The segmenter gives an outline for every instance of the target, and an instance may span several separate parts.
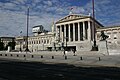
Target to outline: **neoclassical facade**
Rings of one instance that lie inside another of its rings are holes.
[[[15,38],[16,46],[15,45],[15,50],[19,50],[20,51],[25,50],[26,46],[26,36],[19,36]]]
[[[68,50],[74,49],[78,51],[84,51],[91,50],[91,48],[93,44],[94,28],[93,24],[94,20],[91,16],[87,15],[71,14],[67,16],[65,16],[65,17],[61,19],[56,22],[56,36],[59,41],[62,45],[63,46],[68,48]],[[97,29],[103,27],[103,25],[102,25],[97,21],[95,19],[95,28]]]
[[[119,51],[120,45],[120,26],[113,26],[109,27],[104,27],[97,29],[97,35],[96,33],[97,39],[98,44],[100,40],[101,31],[104,31],[105,34],[109,36],[107,40],[107,42],[108,48],[112,50],[112,49],[116,50],[117,48]]]
[[[28,38],[28,45],[29,43],[28,48],[32,51],[46,50],[53,48],[52,47],[53,37],[54,39],[55,34],[51,32],[47,32],[49,33],[42,33],[37,36],[32,36]]]
[[[95,31],[96,35],[95,36],[97,43],[97,44],[99,48],[100,40],[101,31],[104,31],[105,34],[109,36],[109,38],[107,40],[107,44],[109,49],[115,49],[120,48],[120,26],[106,27],[105,27],[96,20],[95,20],[89,15],[71,14],[62,18],[57,21],[56,21],[55,25],[51,27],[52,29],[52,31],[50,32],[43,32],[39,34],[33,36],[29,36],[28,39],[28,47],[30,51],[48,50],[62,50],[67,49],[69,51],[73,50],[73,49],[77,51],[90,51],[92,49],[94,38],[94,23],[95,25]],[[16,49],[19,50],[20,50],[20,47],[23,50],[25,50],[26,46],[26,37],[17,37],[16,40]],[[34,27],[35,30],[38,28]],[[33,33],[37,33],[39,32],[35,32]],[[40,29],[36,30],[39,31],[39,30]]]
[[[93,21],[94,19],[89,15],[72,14],[69,15],[62,18],[57,21],[56,20],[55,26],[52,26],[52,32],[50,32],[44,33],[44,32],[37,35],[31,36],[29,36],[28,41],[28,47],[30,50],[31,51],[47,50],[51,49],[49,50],[63,50],[65,48],[70,51],[74,49],[74,50],[79,51],[90,51],[92,47],[93,43],[94,30]],[[22,48],[24,51],[25,47],[24,47],[26,44],[24,39],[26,38],[21,38],[23,39],[21,43],[20,38],[16,38],[16,41],[18,41],[16,47],[16,49],[20,50],[21,44],[24,43]],[[96,19],[95,22],[95,28],[97,29],[103,27],[103,25],[101,25]]]
[[[120,26],[112,26],[110,27],[104,27],[97,29],[97,40],[101,39],[100,38],[101,31],[104,31],[105,34],[109,36],[110,37],[106,40],[109,40],[114,41],[115,39],[120,40]]]
[[[53,32],[50,32],[46,33],[42,33],[36,36],[29,36],[28,39],[28,49],[33,52],[35,51],[46,50],[51,49],[53,45],[52,46],[53,40],[53,39],[55,35]],[[16,50],[20,50],[20,47],[22,51],[25,51],[26,47],[26,37],[16,37],[16,44],[17,42],[16,46]]]

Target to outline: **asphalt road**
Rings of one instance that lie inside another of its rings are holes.
[[[15,60],[6,60],[0,59],[0,80],[120,80],[120,68],[97,67],[76,67],[71,65],[63,64],[45,64],[37,62],[29,62],[27,61],[23,62]]]

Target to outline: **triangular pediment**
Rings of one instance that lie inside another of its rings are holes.
[[[78,19],[83,18],[89,17],[87,16],[76,14],[71,14],[67,16],[66,16],[63,18],[62,18],[55,23],[57,23],[67,21]]]

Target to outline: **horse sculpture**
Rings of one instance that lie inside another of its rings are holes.
[[[101,36],[100,34],[101,38],[101,42],[102,41],[106,40],[109,36],[105,35],[103,30],[102,32],[101,30]]]

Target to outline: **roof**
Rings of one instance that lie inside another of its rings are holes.
[[[104,30],[102,31],[107,31],[116,30],[120,30],[120,26],[110,26],[106,27],[102,27],[97,29],[98,32]]]
[[[1,38],[10,38],[15,39],[15,37],[0,37]]]
[[[60,19],[56,22],[56,24],[59,23],[67,21],[69,21],[82,18],[86,18],[90,17],[90,16],[78,14],[71,14],[69,15],[68,15]]]
[[[113,28],[120,28],[120,26],[105,26],[107,27],[102,27],[98,29],[102,29]]]
[[[34,26],[33,28],[40,27],[44,27],[41,25],[36,25],[38,26]]]
[[[62,18],[57,21],[56,20],[56,24],[69,21],[77,20],[81,19],[90,18],[93,20],[95,20],[89,15],[77,14],[72,14],[68,15]],[[101,24],[96,20],[94,21],[102,27],[105,27]]]

